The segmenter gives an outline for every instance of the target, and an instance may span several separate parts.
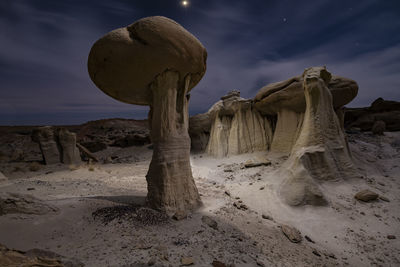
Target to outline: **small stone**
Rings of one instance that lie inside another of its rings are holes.
[[[308,242],[315,243],[309,236],[305,235],[305,238]]]
[[[390,200],[386,197],[381,195],[380,194],[379,199],[385,202],[390,202]]]
[[[233,172],[233,170],[228,168],[229,169],[224,169],[224,172]]]
[[[271,165],[271,162],[267,160],[266,161],[262,161],[258,162],[249,161],[245,162],[244,167],[246,168],[250,168],[262,166],[267,166]]]
[[[361,201],[367,202],[375,200],[380,196],[378,194],[367,189],[366,189],[359,192],[355,195],[355,198]]]
[[[273,220],[273,219],[270,215],[266,214],[263,213],[262,216],[263,219],[269,220]]]
[[[187,218],[187,213],[184,211],[177,211],[172,217],[174,220],[179,221]]]
[[[264,190],[265,188],[265,186],[263,186],[258,189],[260,190]]]
[[[386,237],[390,240],[396,239],[396,236],[392,235],[389,235]]]
[[[147,264],[148,266],[152,266],[156,263],[156,259],[154,257],[150,259]]]
[[[228,191],[223,192],[228,196],[231,196],[230,192]]]
[[[257,266],[265,267],[265,264],[259,260],[256,261]]]
[[[321,257],[321,255],[318,251],[314,250],[313,249],[312,253],[317,256],[320,257]]]
[[[211,265],[214,267],[227,267],[227,265],[222,262],[218,261],[219,260],[214,260]]]
[[[302,241],[302,237],[300,231],[293,227],[286,225],[281,225],[281,229],[284,234],[290,241],[294,243],[298,243]]]
[[[31,188],[27,188],[27,191],[31,191],[36,189],[32,187]]]
[[[191,257],[182,257],[181,260],[181,266],[186,266],[193,265],[194,263],[194,259]]]
[[[203,216],[201,219],[203,223],[207,224],[210,227],[216,230],[218,229],[218,223],[213,219],[207,216]]]

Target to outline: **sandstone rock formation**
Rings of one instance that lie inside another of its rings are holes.
[[[88,61],[88,68],[91,79],[103,92],[116,99],[127,103],[150,106],[149,119],[151,138],[154,148],[152,160],[146,177],[148,184],[148,202],[151,207],[162,210],[172,214],[180,210],[190,210],[200,206],[200,198],[192,176],[190,161],[190,139],[188,133],[188,110],[189,92],[200,80],[205,73],[207,53],[200,41],[174,21],[164,17],[148,17],[140,20],[126,27],[117,29],[109,33],[97,41],[91,49]]]
[[[252,152],[257,151],[268,150],[272,136],[272,131],[269,119],[263,116],[254,108],[252,100],[241,98],[239,91],[233,91],[222,97],[220,101],[213,105],[207,113],[212,126],[211,127],[210,135],[206,151],[209,154],[218,157]]]
[[[57,145],[56,138],[53,127],[49,126],[44,126],[46,127],[42,127],[35,129],[32,133],[32,139],[33,141],[38,143],[43,156],[43,161],[44,159],[45,164],[53,164],[60,163],[61,159],[60,153]]]
[[[40,147],[45,164],[54,164],[58,163],[71,164],[77,164],[81,163],[81,159],[79,151],[76,145],[76,134],[70,132],[66,129],[62,128],[56,129],[50,126],[46,126],[44,127],[40,127],[32,131],[32,140],[38,143]]]
[[[261,88],[254,99],[254,106],[264,115],[277,115],[277,122],[271,146],[271,151],[279,153],[289,154],[299,135],[304,119],[304,113],[306,109],[306,100],[303,89],[304,75],[300,75],[281,82],[271,84]],[[341,107],[348,103],[357,95],[358,87],[354,81],[343,77],[333,76],[328,83],[327,86],[332,96],[332,104],[335,111],[341,116]]]
[[[301,126],[291,149],[289,158],[286,163],[283,169],[285,179],[282,185],[280,194],[289,205],[301,205],[305,204],[322,205],[328,203],[319,187],[319,183],[326,181],[342,180],[357,176],[355,172],[343,130],[335,110],[333,94],[329,87],[332,76],[324,67],[313,67],[305,70],[302,76],[306,107]],[[345,102],[343,99],[339,101],[341,106]],[[280,133],[276,131],[274,137]]]

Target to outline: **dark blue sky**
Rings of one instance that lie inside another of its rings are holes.
[[[254,97],[258,89],[269,83],[279,81],[302,73],[305,67],[324,65],[333,73],[354,79],[360,84],[359,95],[349,106],[366,106],[379,96],[387,99],[400,100],[400,0],[394,0],[317,0],[251,0],[247,1],[205,0],[190,0],[190,7],[184,8],[179,1],[165,0],[160,1],[112,0],[0,0],[0,125],[37,124],[74,124],[96,119],[113,117],[142,118],[147,117],[147,108],[120,103],[107,96],[94,86],[87,73],[86,62],[90,48],[97,39],[113,29],[128,25],[144,16],[163,15],[176,20],[196,36],[208,50],[208,70],[202,81],[192,91],[190,110],[192,115],[205,111],[223,95],[233,89],[241,90],[243,97]]]

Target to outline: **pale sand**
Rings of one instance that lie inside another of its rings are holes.
[[[355,163],[363,178],[340,182],[323,183],[322,187],[330,203],[328,207],[289,207],[282,202],[278,194],[281,180],[278,169],[284,160],[278,156],[265,153],[256,153],[217,159],[202,155],[192,155],[193,174],[204,204],[202,208],[187,219],[154,226],[136,226],[124,221],[114,221],[106,226],[90,215],[98,208],[131,203],[144,204],[147,186],[145,179],[152,150],[141,148],[128,148],[113,152],[123,155],[133,153],[138,162],[122,164],[96,164],[92,172],[88,166],[73,168],[62,166],[46,167],[37,172],[19,173],[0,183],[0,190],[6,192],[29,193],[58,207],[61,211],[57,214],[39,215],[9,214],[0,217],[0,243],[12,248],[24,250],[35,248],[47,249],[69,257],[75,257],[89,266],[146,266],[150,260],[156,261],[154,266],[179,266],[182,257],[193,257],[196,266],[210,266],[214,259],[228,264],[233,263],[237,266],[257,266],[257,262],[269,266],[372,266],[400,266],[400,148],[389,144],[397,142],[400,146],[400,132],[395,132],[379,138],[365,133],[358,137],[350,136],[350,145]],[[313,240],[315,244],[304,239],[300,244],[291,243],[280,231],[279,224],[287,224],[295,227]],[[390,202],[379,201],[368,203],[362,203],[354,199],[354,194],[366,187],[388,198]],[[246,169],[241,169],[240,164],[250,159],[255,160],[269,158],[273,165]],[[218,221],[218,230],[213,229],[201,222],[202,215],[207,215]],[[240,200],[248,206],[248,210],[240,210],[233,206],[234,202]],[[262,219],[261,214],[270,215],[274,220]],[[386,235],[394,235],[398,238],[390,241]],[[321,256],[315,255],[312,250],[318,252]]]

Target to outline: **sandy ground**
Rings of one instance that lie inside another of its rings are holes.
[[[152,152],[146,148],[127,148],[107,152],[122,155],[134,155],[134,163],[84,165],[79,167],[58,165],[54,166],[43,166],[38,172],[15,172],[6,174],[10,179],[0,184],[0,191],[5,192],[29,193],[59,208],[58,213],[42,215],[8,214],[0,217],[0,243],[15,249],[25,250],[35,248],[45,249],[80,260],[87,266],[179,266],[183,257],[190,257],[196,266],[210,266],[214,260],[237,266],[400,266],[400,132],[394,132],[378,138],[367,133],[348,136],[355,163],[362,178],[345,181],[330,182],[321,185],[330,203],[325,207],[290,207],[282,203],[278,194],[281,180],[278,170],[284,159],[265,153],[248,154],[221,159],[211,158],[205,155],[192,155],[193,174],[204,204],[202,208],[184,220],[177,221],[173,220],[153,225],[141,225],[128,220],[116,219],[107,224],[93,217],[92,213],[101,208],[127,204],[144,205],[146,193],[145,177]],[[363,189],[370,189],[388,198],[391,202],[381,201],[363,203],[354,199],[354,194]],[[280,224],[291,225],[300,230],[303,236],[302,243],[292,243],[281,233]],[[241,169],[242,162],[266,158],[270,159],[273,165]],[[201,219],[206,214],[218,223],[217,229],[208,226]],[[397,239],[388,239],[387,235],[394,235]],[[268,215],[271,219],[264,219],[261,215]],[[247,208],[237,209],[243,203]],[[105,156],[104,152],[99,152],[99,156]]]

